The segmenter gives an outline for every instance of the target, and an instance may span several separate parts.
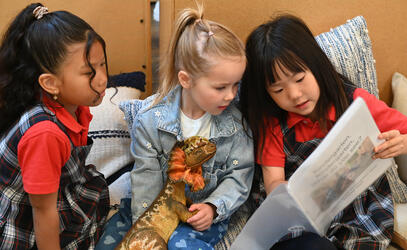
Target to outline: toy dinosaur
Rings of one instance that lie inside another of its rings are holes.
[[[185,184],[190,186],[191,191],[197,191],[203,189],[205,185],[202,173],[202,164],[211,158],[216,153],[216,145],[203,137],[194,136],[182,141],[176,143],[171,152],[167,170],[168,176],[167,181],[160,193],[151,205],[138,219],[132,226],[116,249],[119,250],[129,249],[133,250],[150,249],[167,249],[167,242],[171,235],[178,225],[180,221],[185,222],[196,213],[194,212],[189,212],[186,206],[187,200],[185,193]]]

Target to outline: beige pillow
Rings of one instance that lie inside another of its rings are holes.
[[[122,113],[118,107],[118,102],[140,97],[141,93],[140,89],[122,86],[117,87],[117,94],[115,88],[107,88],[105,97],[100,105],[90,108],[93,118],[89,127],[89,137],[93,139],[93,145],[89,154],[86,160],[86,164],[91,164],[95,165],[97,170],[103,174],[107,180],[109,187],[110,205],[120,204],[120,200],[125,197],[129,197],[130,191],[130,178],[127,172],[111,183],[111,177],[134,160],[130,152],[130,145],[131,141],[127,126]]]
[[[402,113],[407,116],[407,78],[403,75],[397,72],[393,73],[392,82],[393,100],[392,107],[396,109]],[[404,155],[400,156],[395,158],[395,159],[398,166],[398,170],[400,178],[401,179],[406,183],[407,183],[407,155]]]

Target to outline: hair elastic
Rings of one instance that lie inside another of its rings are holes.
[[[209,37],[213,36],[215,34],[211,31],[209,31],[208,34]]]
[[[33,13],[34,17],[38,20],[42,18],[45,15],[49,13],[48,10],[48,8],[43,6],[37,6],[33,11]]]

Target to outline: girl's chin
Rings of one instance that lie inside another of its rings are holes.
[[[303,115],[305,116],[313,121],[314,121],[318,120],[316,119],[316,115],[315,112],[308,112],[308,114],[307,115]]]
[[[103,100],[103,97],[101,97],[95,100],[94,101],[92,104],[92,105],[89,106],[97,106],[101,104]]]

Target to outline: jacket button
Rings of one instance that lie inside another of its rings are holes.
[[[149,205],[145,202],[143,202],[142,206],[144,207],[142,208],[147,208],[148,206]]]

